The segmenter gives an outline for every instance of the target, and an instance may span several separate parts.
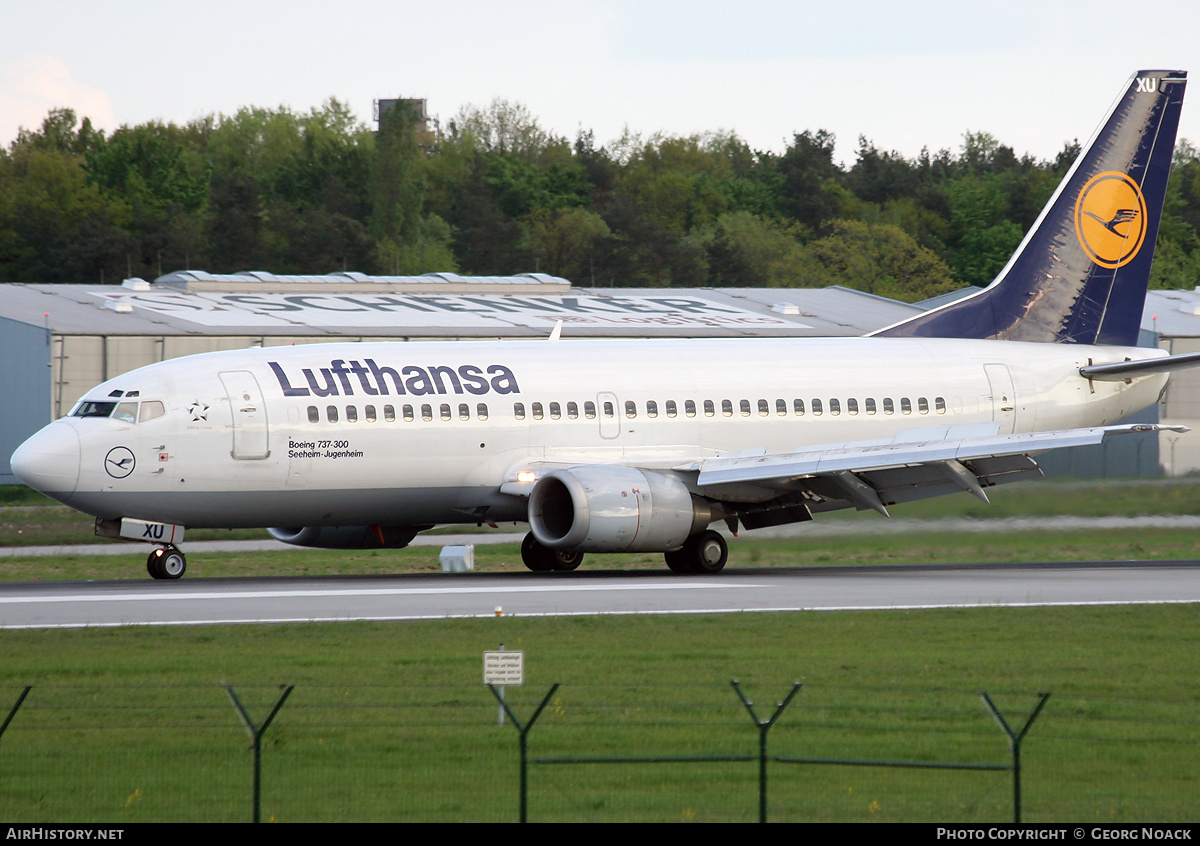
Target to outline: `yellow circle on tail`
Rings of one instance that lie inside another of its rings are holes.
[[[1128,263],[1138,254],[1144,241],[1147,227],[1146,202],[1138,184],[1129,176],[1120,172],[1111,171],[1101,173],[1089,180],[1080,192],[1075,208],[1074,223],[1077,237],[1081,245],[1095,263],[1107,268],[1118,268]]]

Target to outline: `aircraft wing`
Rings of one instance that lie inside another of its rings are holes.
[[[812,519],[793,510],[799,505],[808,511],[848,507],[871,508],[887,516],[886,505],[966,490],[987,501],[983,488],[1042,474],[1031,454],[1064,447],[1100,444],[1108,437],[1136,432],[1168,430],[1187,431],[1186,427],[1151,424],[1126,425],[1002,435],[995,433],[995,427],[963,426],[901,432],[894,440],[814,446],[783,454],[709,458],[676,470],[698,470],[695,484],[702,495],[724,500],[767,500],[771,492],[800,494],[791,498],[791,508],[781,503],[780,519]],[[753,496],[756,489],[764,496]]]

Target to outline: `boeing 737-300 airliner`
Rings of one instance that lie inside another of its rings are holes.
[[[156,578],[178,578],[187,566],[180,547],[185,527],[264,527],[288,543],[327,548],[401,547],[432,524],[529,521],[522,559],[531,570],[574,570],[586,552],[663,552],[668,566],[679,573],[717,573],[727,561],[726,541],[708,526],[722,521],[735,531],[813,519],[815,513],[850,507],[886,513],[893,504],[963,490],[985,500],[987,487],[1040,474],[1033,454],[1154,426],[1112,425],[1158,400],[1170,372],[1200,359],[1135,347],[1186,82],[1184,71],[1135,72],[1002,273],[982,292],[858,339],[560,340],[485,342],[315,344],[195,355],[137,369],[90,390],[69,414],[36,433],[12,456],[12,470],[24,483],[97,518],[97,533],[152,541],[147,570]]]

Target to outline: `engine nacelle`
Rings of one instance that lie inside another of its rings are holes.
[[[279,541],[299,546],[328,549],[374,549],[383,548],[396,549],[406,547],[420,531],[429,527],[394,526],[311,526],[295,528],[268,528],[269,533]]]
[[[676,476],[613,466],[580,466],[550,471],[536,482],[529,499],[529,522],[534,537],[545,547],[585,552],[669,551],[679,549],[688,537],[704,529],[714,519],[708,502],[692,494]]]

